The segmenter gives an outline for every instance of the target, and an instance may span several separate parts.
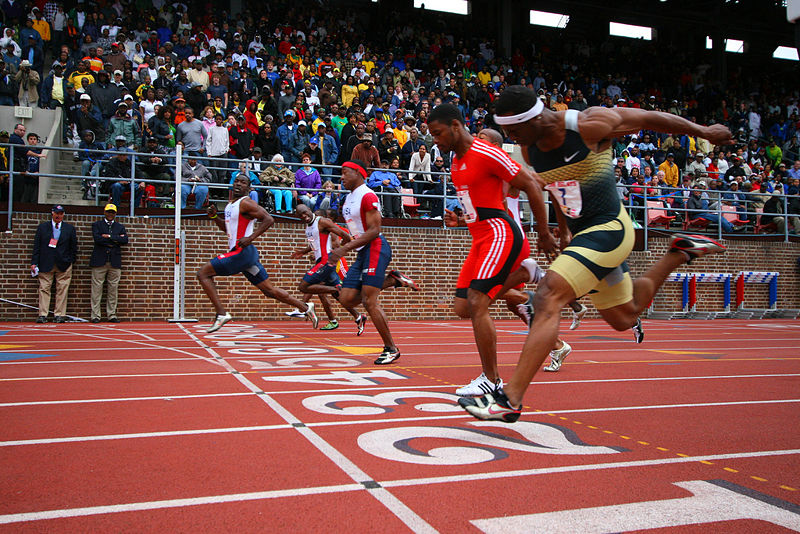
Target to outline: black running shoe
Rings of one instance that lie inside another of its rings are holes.
[[[399,271],[395,270],[390,270],[388,275],[396,280],[404,287],[408,287],[415,291],[419,291],[419,288],[414,280],[405,275]]]

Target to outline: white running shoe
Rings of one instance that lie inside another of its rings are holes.
[[[317,329],[319,320],[315,312],[315,305],[312,301],[307,303],[307,309],[304,315],[306,318],[306,320],[310,320],[312,323],[312,328]]]
[[[588,309],[586,306],[579,302],[581,306],[580,310],[576,312],[574,310],[572,311],[573,317],[572,323],[569,328],[569,330],[574,330],[578,328],[584,315],[587,313]]]
[[[206,333],[212,333],[220,329],[223,325],[232,320],[231,314],[227,312],[223,315],[217,315],[214,322],[210,328],[206,329]]]
[[[640,318],[637,318],[637,322],[632,328],[634,336],[635,342],[638,344],[643,342],[644,336],[644,332],[642,323]]]
[[[305,317],[305,313],[296,308],[294,310],[287,312],[285,312],[285,315],[290,317],[301,318]]]
[[[467,385],[461,387],[456,390],[456,394],[460,396],[480,396],[494,392],[498,387],[502,387],[503,383],[502,379],[499,379],[497,384],[491,382],[485,375],[485,373],[481,373],[478,377],[474,379]]]
[[[523,321],[527,326],[530,329],[533,321],[535,312],[533,306],[534,292],[530,291],[526,291],[528,298],[526,302],[518,305],[517,309]]]
[[[521,262],[521,267],[523,267],[528,271],[529,275],[529,283],[535,283],[542,279],[546,273],[538,264],[535,259],[531,258],[527,258]]]
[[[571,346],[567,343],[563,341],[563,347],[560,349],[554,350],[550,352],[550,356],[551,362],[547,367],[544,367],[544,371],[553,372],[558,372],[563,362],[566,358],[571,352]]]

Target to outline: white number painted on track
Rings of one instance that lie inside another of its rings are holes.
[[[485,533],[527,532],[568,533],[580,532],[603,533],[637,531],[744,519],[764,521],[800,532],[800,517],[797,513],[795,505],[771,497],[767,500],[753,495],[751,490],[726,481],[687,481],[674,483],[692,494],[688,497],[614,505],[475,520],[470,522]],[[750,525],[753,531],[768,531],[762,526]],[[741,531],[746,530],[746,525],[740,525]]]
[[[261,340],[278,339],[286,339],[284,335],[265,332],[257,332],[239,333],[216,333],[207,335],[202,337],[208,339],[238,341],[249,339]]]
[[[479,429],[439,427],[431,426],[388,428],[367,432],[358,437],[358,444],[363,450],[379,458],[407,463],[436,466],[473,464],[503,459],[509,455],[504,449],[541,454],[570,455],[616,454],[625,449],[584,444],[571,430],[548,424],[524,421],[516,423],[512,428],[503,422],[485,421],[467,423],[476,427],[497,427],[516,431],[525,439],[512,438],[502,434]],[[438,440],[447,439],[469,443],[462,446],[441,446],[427,450],[415,448],[418,442],[422,447],[425,437]]]
[[[361,372],[351,371],[332,371],[326,374],[308,375],[270,376],[266,376],[262,377],[263,380],[270,381],[300,383],[307,383],[327,385],[375,386],[383,383],[378,379],[393,380],[402,380],[408,378],[394,371],[376,370],[374,371]]]
[[[249,364],[252,369],[266,369],[279,367],[284,369],[291,368],[330,367],[351,367],[363,365],[363,363],[358,360],[348,358],[326,357],[316,357],[314,358],[300,357],[298,358],[286,358],[271,362],[252,360],[238,360],[242,363]]]
[[[418,391],[400,391],[383,393],[375,395],[341,394],[321,395],[305,398],[302,403],[306,408],[322,414],[360,416],[385,414],[394,411],[391,407],[403,404],[405,399],[420,398],[435,398],[448,400],[450,403],[425,403],[414,406],[416,410],[427,412],[460,412],[461,408],[455,403],[459,396],[446,393]],[[347,403],[365,403],[377,406],[338,406]]]

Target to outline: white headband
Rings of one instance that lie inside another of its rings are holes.
[[[516,115],[508,116],[501,116],[495,115],[494,120],[497,125],[508,125],[526,122],[527,121],[541,114],[544,108],[544,103],[537,97],[535,105],[527,111]]]

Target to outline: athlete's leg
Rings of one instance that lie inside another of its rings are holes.
[[[616,330],[621,331],[627,330],[635,325],[640,314],[649,305],[657,291],[671,272],[681,265],[687,262],[689,258],[685,253],[677,250],[672,250],[668,252],[640,277],[633,281],[633,298],[627,302],[610,308],[598,310],[605,321]]]
[[[494,383],[499,377],[496,352],[497,352],[496,341],[497,337],[495,325],[489,313],[489,307],[491,300],[489,296],[474,289],[470,288],[467,295],[470,317],[472,322],[475,340],[481,361],[483,371],[488,380]]]
[[[216,274],[215,270],[210,262],[207,262],[197,273],[197,278],[201,286],[214,307],[217,315],[225,315],[225,309],[222,304],[213,278]]]
[[[265,296],[273,298],[281,302],[295,307],[304,312],[309,309],[309,305],[305,302],[291,295],[285,289],[274,287],[269,279],[266,279],[255,285],[257,286]]]
[[[455,297],[454,300],[453,310],[456,315],[461,318],[465,319],[470,318],[469,305],[466,298],[459,297]]]
[[[329,300],[327,296],[323,294],[319,294],[318,297],[327,316],[329,321],[335,321],[336,319],[334,314]]]
[[[362,297],[360,289],[350,288],[343,288],[340,292],[339,301],[346,309],[353,308],[357,307],[362,301]]]
[[[567,281],[556,272],[551,272],[541,280],[534,300],[535,316],[517,365],[511,379],[505,387],[504,391],[512,406],[519,406],[522,402],[525,391],[558,339],[560,312],[565,305],[576,298],[574,291]]]
[[[322,295],[330,294],[334,293],[339,290],[332,286],[321,284],[310,284],[305,281],[301,281],[298,287],[298,291],[302,293]]]
[[[384,312],[378,301],[378,297],[380,293],[381,289],[376,287],[364,285],[361,292],[362,302],[373,323],[378,331],[386,348],[397,350],[397,348],[393,341]]]
[[[576,313],[582,310],[584,307],[577,299],[568,303],[568,306]]]
[[[525,293],[516,289],[508,289],[503,296],[505,300],[507,309],[516,316],[521,319],[527,324],[527,319],[519,312],[518,306],[528,301],[528,295]]]

